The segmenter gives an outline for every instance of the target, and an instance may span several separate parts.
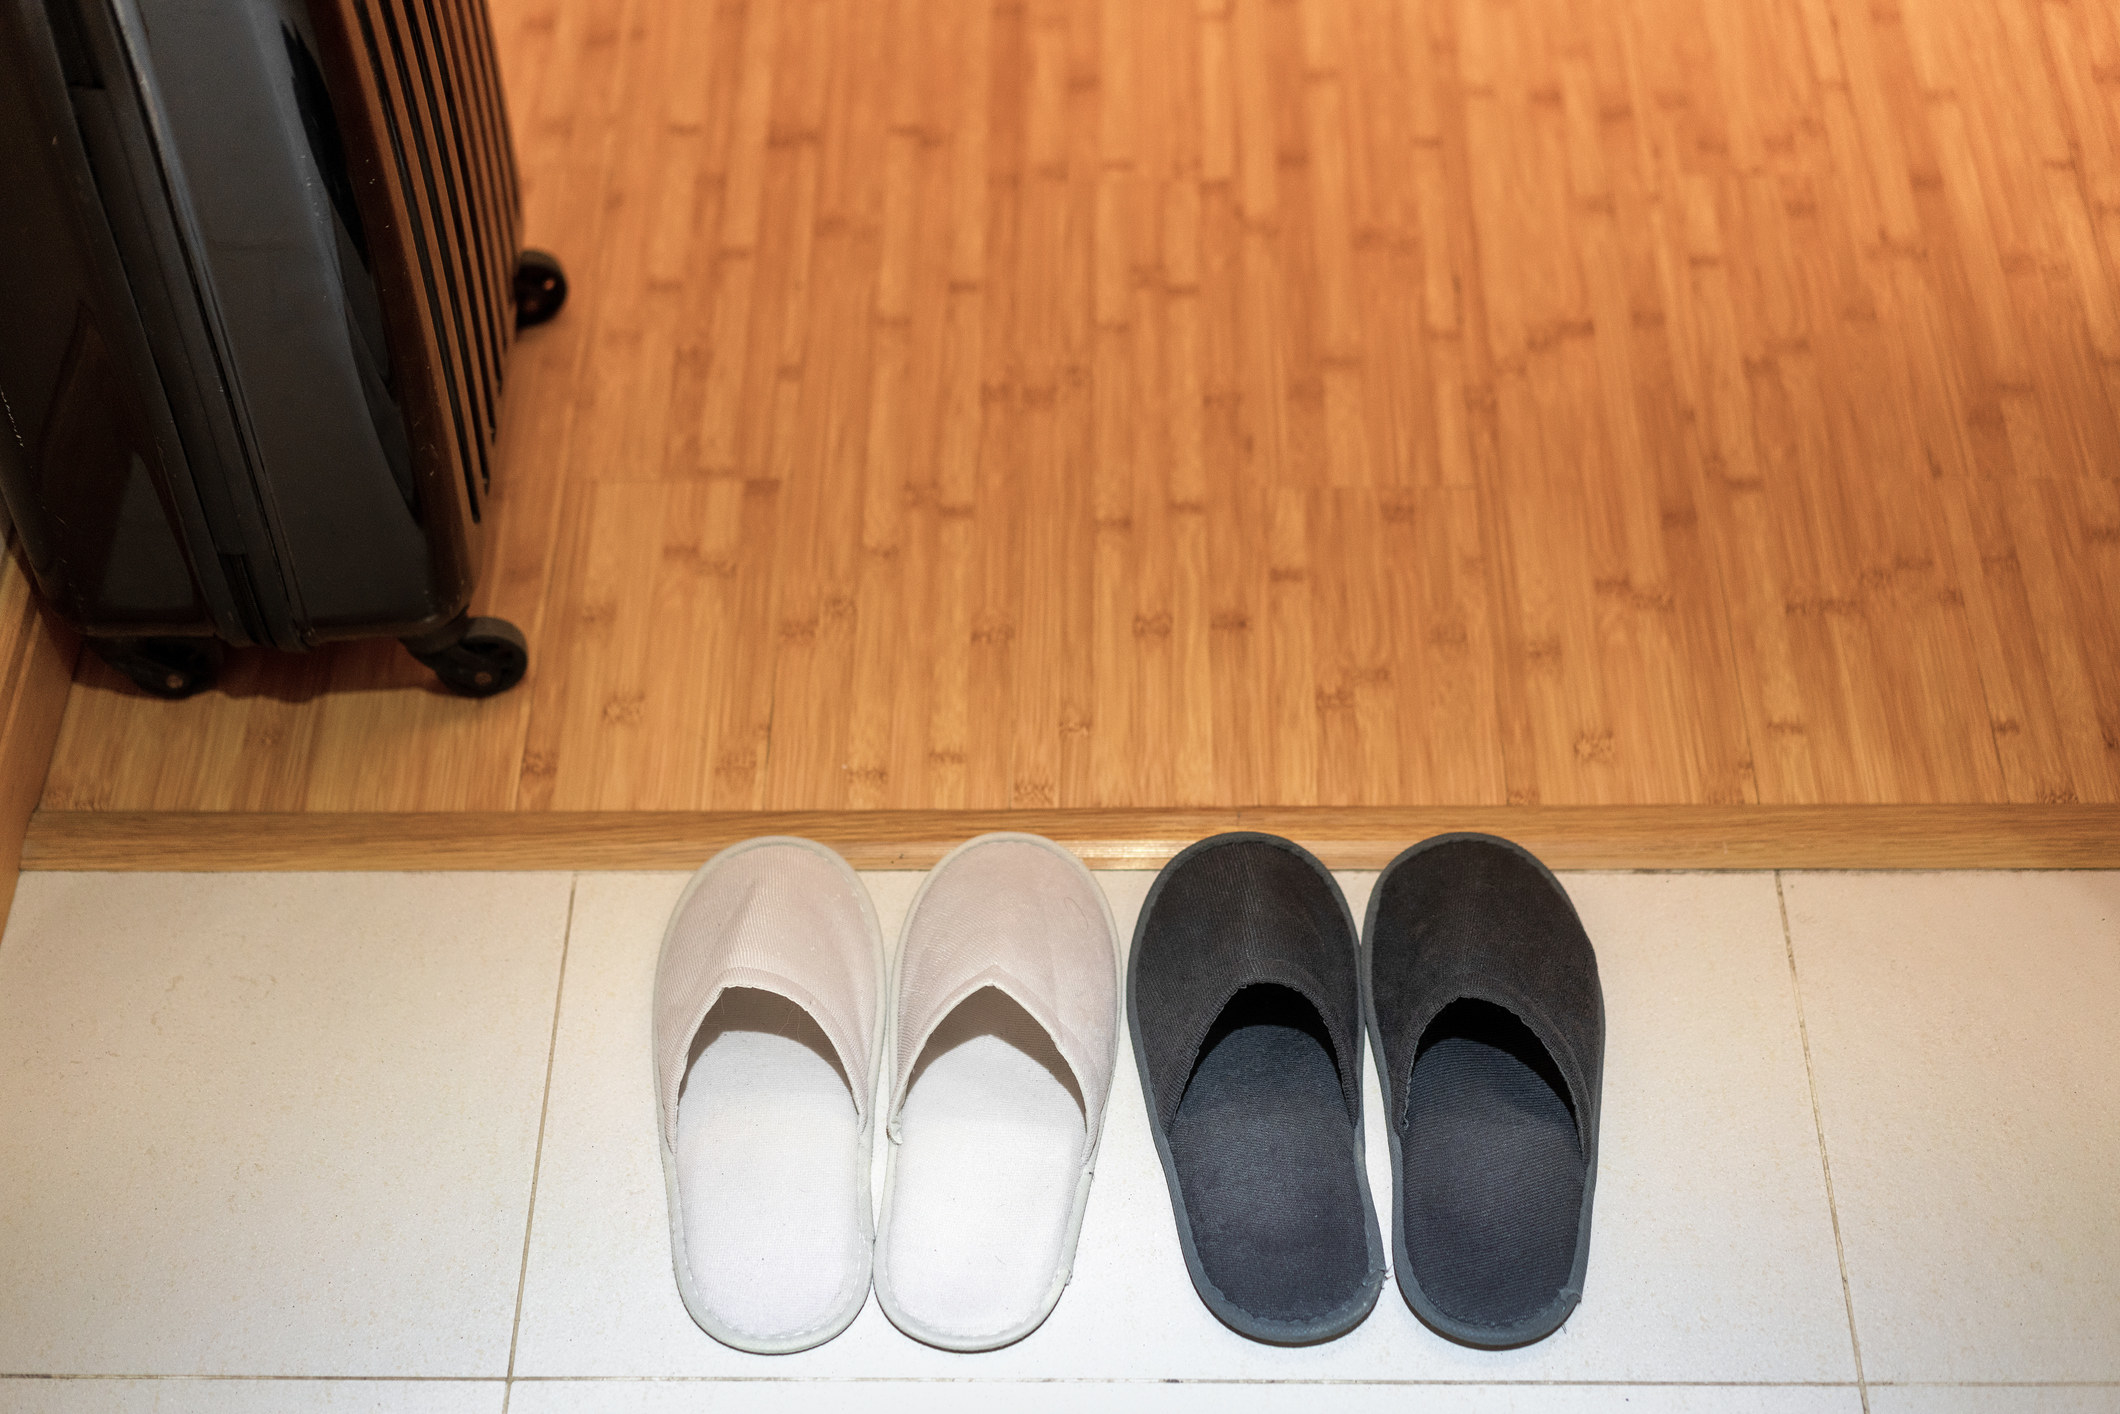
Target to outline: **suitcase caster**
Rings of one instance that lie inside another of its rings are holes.
[[[519,629],[505,620],[461,615],[443,628],[423,638],[402,640],[412,656],[431,669],[446,688],[457,694],[478,699],[507,691],[521,681],[527,669],[527,644]]]
[[[513,294],[516,310],[516,328],[520,330],[547,322],[559,312],[567,297],[568,287],[564,271],[555,256],[541,250],[525,249],[519,254],[513,277]]]
[[[149,694],[169,700],[185,699],[211,686],[223,662],[224,646],[219,640],[206,638],[100,638],[89,640],[91,647],[104,661]]]

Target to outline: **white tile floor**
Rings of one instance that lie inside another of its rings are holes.
[[[1609,1013],[1603,1149],[1589,1290],[1570,1325],[1540,1346],[1499,1355],[1459,1349],[1421,1328],[1389,1284],[1372,1317],[1342,1341],[1298,1351],[1244,1342],[1209,1317],[1186,1281],[1131,1062],[1122,1060],[1073,1283],[1050,1322],[1023,1343],[990,1355],[946,1355],[903,1338],[872,1305],[838,1341],[793,1357],[743,1356],[690,1324],[671,1281],[648,1063],[649,994],[659,932],[682,875],[24,875],[0,953],[0,1412],[32,1414],[781,1410],[860,1402],[878,1410],[1282,1409],[1483,1411],[1700,1411],[2054,1414],[2120,1409],[2120,1046],[2120,874],[2042,874],[1579,874],[1566,877],[1598,948]],[[918,875],[865,875],[892,937]],[[1100,875],[1128,930],[1151,874]],[[1382,1126],[1371,1119],[1373,1185],[1389,1203]],[[1358,917],[1374,876],[1341,876]]]

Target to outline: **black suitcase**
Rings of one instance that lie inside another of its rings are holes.
[[[551,317],[566,295],[551,257],[520,249],[517,177],[483,0],[0,0],[0,476],[0,488],[41,593],[109,661],[149,692],[184,697],[210,683],[224,642],[300,650],[339,638],[397,636],[453,690],[481,697],[513,686],[528,665],[523,637],[505,621],[466,617],[481,558],[480,524],[506,362],[516,328]]]

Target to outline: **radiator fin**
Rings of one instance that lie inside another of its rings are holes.
[[[497,433],[502,377],[514,325],[512,283],[517,241],[518,190],[484,0],[352,0],[408,213],[409,240],[426,299],[457,447],[474,518],[490,481],[490,446]]]

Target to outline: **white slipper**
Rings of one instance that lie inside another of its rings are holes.
[[[812,1347],[843,1331],[866,1303],[873,1239],[870,1173],[874,1083],[881,1056],[884,958],[880,929],[864,885],[836,852],[807,840],[766,836],[725,849],[698,871],[674,908],[657,965],[653,1053],[676,1282],[688,1312],[706,1332],[730,1346],[759,1353],[785,1353]]]
[[[1035,836],[1003,833],[977,837],[948,855],[924,881],[906,920],[892,988],[889,1146],[873,1276],[879,1305],[902,1331],[934,1346],[983,1351],[1007,1344],[1034,1330],[1055,1306],[1068,1279],[1089,1189],[1114,1062],[1118,1019],[1118,940],[1109,905],[1086,869],[1064,848]]]

